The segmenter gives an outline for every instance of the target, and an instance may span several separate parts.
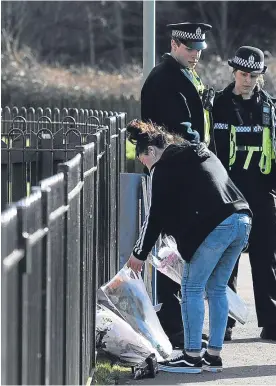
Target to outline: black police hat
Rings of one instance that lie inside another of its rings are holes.
[[[171,24],[167,24],[167,28],[171,30],[171,34],[172,38],[176,38],[180,40],[184,44],[188,47],[193,49],[200,50],[204,49],[208,46],[205,41],[205,32],[211,29],[212,27],[211,25],[203,23],[196,23],[184,22],[186,23]]]
[[[236,52],[234,58],[228,60],[228,64],[235,69],[250,73],[261,74],[265,73],[268,67],[264,65],[264,52],[259,49],[254,47],[248,46],[241,46]]]

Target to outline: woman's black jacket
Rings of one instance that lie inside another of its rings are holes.
[[[184,260],[190,261],[196,250],[212,230],[231,214],[241,210],[250,210],[246,200],[230,179],[225,169],[217,157],[202,143],[196,145],[186,144],[180,145],[170,145],[166,148],[159,161],[152,167],[151,172],[152,187],[151,202],[149,213],[144,223],[139,237],[133,249],[133,255],[141,260],[145,260],[158,238],[161,232],[171,235],[175,238],[180,254]]]

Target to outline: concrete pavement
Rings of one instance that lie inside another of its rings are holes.
[[[225,343],[221,354],[224,368],[222,372],[216,374],[205,372],[198,374],[176,374],[159,372],[155,379],[145,379],[138,381],[132,381],[128,382],[137,385],[171,385],[198,384],[203,383],[217,385],[228,385],[232,384],[241,385],[276,385],[276,342],[261,340],[259,337],[261,329],[257,327],[257,322],[255,313],[254,300],[251,275],[251,270],[247,254],[244,254],[240,260],[238,282],[238,292],[247,303],[249,309],[248,322],[243,326],[238,323],[233,331],[233,341]],[[206,317],[205,330],[204,332],[208,333],[208,317]]]

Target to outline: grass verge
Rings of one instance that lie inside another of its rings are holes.
[[[95,374],[93,383],[97,385],[117,385],[126,384],[131,378],[131,368],[121,366],[117,364],[112,364],[110,360],[104,356],[100,356],[97,361]]]

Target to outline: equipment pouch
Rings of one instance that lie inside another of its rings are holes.
[[[235,126],[231,125],[230,134],[230,145],[229,162],[229,166],[231,169],[231,167],[234,163],[236,159],[236,130]]]
[[[260,169],[263,174],[269,174],[271,170],[272,150],[272,144],[270,136],[270,130],[268,127],[264,127],[263,132],[263,142],[261,158],[259,164]]]

